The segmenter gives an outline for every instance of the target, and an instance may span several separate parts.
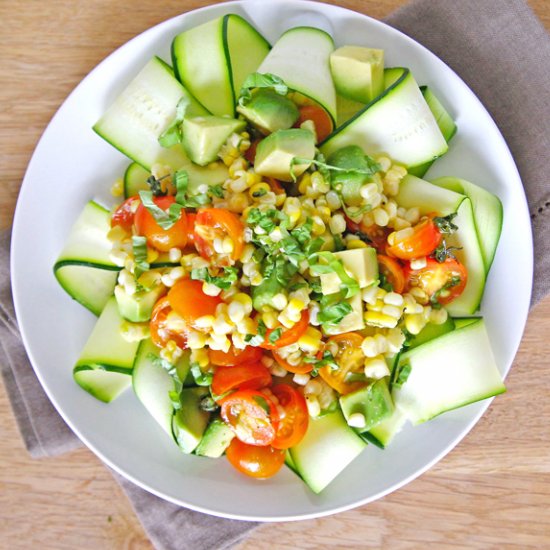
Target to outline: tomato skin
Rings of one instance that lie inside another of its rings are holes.
[[[218,208],[206,208],[198,211],[194,228],[194,241],[196,249],[203,258],[209,260],[216,254],[213,243],[215,238],[221,238],[230,237],[233,242],[233,252],[218,263],[221,265],[233,264],[241,257],[244,246],[244,226],[238,216],[226,209]]]
[[[258,138],[252,141],[250,146],[244,154],[245,159],[250,163],[253,164],[255,159],[257,147],[260,142],[263,138]]]
[[[270,445],[275,438],[278,425],[278,413],[275,405],[267,395],[256,390],[245,390],[235,391],[220,400],[222,418],[242,442],[251,445],[263,446]],[[268,410],[264,409],[260,403],[265,404]]]
[[[319,373],[325,382],[342,395],[352,392],[365,386],[366,382],[359,381],[349,382],[345,381],[347,374],[359,373],[363,372],[364,366],[364,356],[361,347],[363,337],[357,333],[351,332],[333,336],[328,339],[327,344],[329,348],[331,343],[338,345],[339,350],[335,358],[338,368],[335,370],[329,366],[325,366],[319,369]]]
[[[272,343],[269,340],[269,336],[275,329],[267,329],[264,341],[259,347],[266,349],[272,350],[290,345],[296,342],[306,331],[309,325],[309,313],[306,308],[302,313],[300,320],[291,328],[283,331],[279,339]]]
[[[332,120],[325,109],[317,105],[305,105],[300,107],[299,108],[299,117],[294,126],[298,127],[307,120],[311,120],[315,124],[315,128],[317,136],[317,143],[322,141],[331,134],[333,127]]]
[[[277,431],[276,436],[271,445],[275,448],[280,449],[288,449],[298,444],[304,437],[309,424],[309,415],[305,399],[301,393],[291,386],[286,384],[278,384],[272,388],[272,392],[278,400],[280,405],[284,410],[284,415],[281,414]]]
[[[260,363],[249,363],[241,365],[228,367],[218,367],[214,374],[211,387],[214,395],[220,396],[234,389],[246,389],[255,390],[263,388],[270,385],[272,381],[271,374],[267,368]]]
[[[225,366],[223,367],[239,365],[244,363],[259,362],[263,355],[262,349],[252,346],[248,346],[242,350],[239,350],[232,346],[227,353],[220,350],[209,350],[209,359],[212,364],[218,366]]]
[[[441,305],[445,305],[451,302],[462,294],[467,283],[468,276],[466,267],[456,259],[448,258],[443,262],[439,262],[432,258],[426,258],[426,267],[416,270],[411,269],[410,264],[404,268],[404,272],[407,282],[407,288],[418,287],[425,291],[428,296],[431,300],[445,285],[450,283],[453,277],[460,279],[457,284],[447,289],[448,294],[436,296],[437,302]]]
[[[186,349],[186,337],[182,334],[171,330],[166,327],[166,322],[168,314],[172,311],[172,308],[166,296],[157,301],[154,307],[150,322],[150,328],[151,340],[157,347],[161,348],[165,347],[169,340],[173,340],[180,349]]]
[[[167,297],[169,304],[178,315],[183,318],[192,328],[196,319],[206,315],[215,315],[217,306],[223,302],[218,296],[207,296],[202,290],[202,281],[183,278],[177,281],[169,291]]]
[[[313,370],[313,365],[309,363],[303,362],[297,365],[292,365],[280,356],[275,349],[273,352],[273,357],[278,364],[282,367],[289,372],[296,374],[307,374]]]
[[[249,445],[240,441],[238,438],[234,438],[227,449],[226,454],[228,460],[232,466],[242,473],[251,477],[258,478],[269,478],[276,474],[281,468],[285,460],[285,451],[268,446],[259,446]]]
[[[134,221],[136,211],[141,203],[140,202],[139,196],[135,195],[127,199],[116,209],[111,218],[111,227],[120,226],[128,232],[131,232]]]
[[[179,218],[173,226],[166,230],[159,226],[151,214],[143,204],[140,204],[136,212],[134,220],[137,233],[139,235],[145,236],[149,245],[160,251],[167,252],[172,248],[185,248],[188,238],[187,217],[185,212],[182,208]],[[154,203],[161,209],[166,210],[175,202],[175,198],[172,196],[153,197]]]
[[[427,217],[414,226],[412,235],[396,242],[392,245],[388,244],[386,251],[388,255],[404,260],[408,260],[428,256],[438,247],[442,239],[442,235],[437,226],[431,217]]]
[[[187,247],[194,246],[194,230],[196,219],[196,213],[187,213],[187,232],[188,230],[187,237],[188,235],[187,242]]]
[[[406,283],[406,279],[403,268],[398,261],[386,255],[378,254],[377,257],[379,267],[379,271],[383,274],[392,287],[394,292],[402,294],[405,289]]]

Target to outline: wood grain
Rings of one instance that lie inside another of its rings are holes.
[[[449,455],[427,473],[400,490],[368,506],[327,518],[303,522],[265,525],[247,537],[240,550],[334,548],[419,548],[429,544],[434,548],[550,548],[550,363],[547,352],[547,339],[550,332],[550,297],[531,312],[519,353],[507,381],[508,393],[498,398],[471,433]],[[181,12],[212,3],[199,0],[149,2],[54,0],[43,2],[39,0],[1,0],[0,15],[3,29],[0,35],[0,106],[0,229],[10,226],[21,180],[33,150],[48,121],[76,84],[105,56],[143,30]],[[35,546],[47,549],[148,549],[152,548],[127,500],[105,467],[85,448],[54,459],[30,460],[23,446],[3,387],[0,383],[0,548],[25,549]],[[334,3],[380,18],[404,4],[404,0],[347,0]],[[546,26],[550,29],[550,1],[532,0],[530,4]]]

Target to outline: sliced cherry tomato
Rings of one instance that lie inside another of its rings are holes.
[[[160,251],[166,252],[173,248],[185,248],[188,238],[187,217],[185,212],[182,208],[179,218],[174,225],[168,229],[164,229],[159,226],[152,215],[143,204],[140,204],[135,215],[135,226],[138,234],[146,237],[149,245]],[[154,197],[153,201],[157,206],[163,210],[167,210],[175,201],[174,196],[165,196],[161,197]]]
[[[271,373],[265,366],[260,363],[249,363],[236,366],[226,367],[218,367],[213,375],[212,388],[214,395],[220,396],[232,390],[239,389],[249,389],[254,390],[263,388],[270,385],[272,381]]]
[[[139,196],[135,195],[127,199],[116,209],[111,218],[111,227],[120,226],[127,231],[130,232],[133,226],[135,214],[140,204]]]
[[[277,473],[281,468],[285,461],[285,451],[268,446],[261,446],[249,445],[240,441],[238,438],[234,438],[227,449],[226,454],[228,461],[240,472],[255,478],[266,478],[271,477]]]
[[[209,208],[199,210],[195,221],[194,236],[195,246],[202,257],[209,260],[214,256],[218,256],[218,265],[227,265],[232,264],[240,258],[244,247],[244,226],[238,216],[226,209]],[[219,238],[222,242],[226,237],[230,238],[233,244],[233,251],[228,254],[216,254],[214,247],[214,240]]]
[[[362,222],[355,222],[347,216],[345,216],[348,231],[352,233],[361,233],[367,237],[373,247],[377,249],[380,252],[384,252],[387,244],[387,236],[391,233],[391,229],[379,226],[375,224],[368,226]]]
[[[262,348],[271,350],[284,347],[295,343],[306,331],[309,325],[309,314],[308,310],[304,310],[300,319],[291,329],[283,329],[280,337],[273,343],[270,342],[269,337],[276,329],[267,329],[264,341],[260,346]]]
[[[266,177],[265,179],[269,185],[271,189],[275,194],[276,195],[286,194],[286,191],[284,187],[279,180],[276,179],[271,177]]]
[[[452,258],[448,258],[441,263],[432,258],[427,258],[427,262],[425,267],[420,269],[414,270],[410,268],[410,265],[405,267],[404,272],[407,282],[407,288],[418,287],[425,291],[432,302],[435,301],[442,305],[446,305],[462,294],[467,282],[467,270],[465,266],[457,260]]]
[[[297,365],[292,365],[278,354],[275,349],[273,352],[273,357],[279,365],[289,372],[296,374],[305,374],[311,372],[313,369],[313,365],[309,363],[302,362]]]
[[[286,384],[279,384],[272,387],[272,392],[278,400],[280,405],[283,409],[285,413],[280,413],[279,423],[276,436],[271,445],[278,449],[288,449],[298,444],[303,438],[307,430],[309,421],[309,415],[305,399],[301,393],[291,386]]]
[[[408,260],[427,256],[433,252],[439,245],[442,239],[442,235],[437,226],[431,217],[427,217],[412,227],[412,233],[404,238],[397,240],[392,244],[388,244],[386,251],[388,255],[404,260]],[[396,235],[401,233],[397,231]]]
[[[188,233],[187,246],[194,246],[194,230],[196,219],[196,213],[187,213],[187,221]]]
[[[172,308],[167,297],[162,297],[154,306],[150,322],[150,329],[151,339],[154,344],[163,349],[170,340],[174,341],[179,348],[186,349],[186,339],[185,335],[174,331],[167,327],[167,316],[172,310]]]
[[[232,366],[239,365],[244,363],[257,362],[262,358],[263,352],[260,348],[252,346],[247,346],[242,351],[232,346],[227,353],[220,350],[209,350],[209,359],[212,364],[218,366]]]
[[[307,120],[311,120],[314,123],[317,136],[317,141],[318,143],[324,140],[332,132],[333,128],[332,120],[326,110],[317,105],[306,105],[299,108],[299,118],[294,127],[298,127]]]
[[[352,392],[366,385],[366,379],[364,382],[360,380],[354,381],[348,380],[351,375],[363,373],[365,357],[361,348],[363,337],[357,333],[351,332],[330,337],[327,343],[327,348],[330,349],[332,344],[336,344],[338,351],[334,357],[338,368],[334,369],[329,365],[320,368],[319,372],[322,378],[334,389],[342,395]]]
[[[167,298],[170,305],[177,314],[185,320],[192,328],[196,319],[206,315],[215,315],[217,306],[222,302],[221,298],[214,296],[207,296],[202,290],[203,283],[198,280],[194,280],[186,278],[182,278],[177,281],[169,291]]]
[[[397,260],[385,255],[379,254],[377,256],[379,271],[384,277],[387,282],[392,286],[394,292],[402,294],[405,288],[406,281],[403,268]]]
[[[221,415],[223,419],[242,442],[252,445],[264,446],[269,445],[275,438],[278,426],[278,413],[275,405],[267,395],[256,390],[239,390],[230,394],[219,402],[221,406]]]
[[[255,159],[257,147],[262,138],[258,138],[252,141],[250,146],[244,154],[245,159],[250,163],[253,164]]]

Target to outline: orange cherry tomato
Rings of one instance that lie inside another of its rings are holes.
[[[420,269],[414,270],[410,268],[410,265],[405,267],[404,272],[407,282],[407,288],[418,287],[425,291],[431,301],[437,301],[440,305],[445,305],[451,302],[463,293],[467,280],[467,270],[465,266],[457,260],[452,258],[448,258],[443,262],[439,262],[432,258],[427,258],[427,262],[425,267]]]
[[[276,179],[271,177],[266,177],[265,179],[266,181],[269,185],[271,189],[275,194],[276,195],[286,194],[286,190],[285,189],[279,180]]]
[[[295,343],[306,331],[309,325],[309,314],[308,310],[304,310],[300,319],[292,328],[283,330],[280,337],[273,343],[269,342],[269,337],[276,329],[267,329],[264,341],[259,347],[271,350],[284,347]]]
[[[317,142],[320,142],[330,135],[333,129],[333,122],[326,110],[317,105],[305,105],[299,108],[299,117],[294,126],[298,127],[307,120],[311,120],[314,123],[317,136]]]
[[[260,348],[252,346],[246,346],[243,350],[239,350],[232,345],[227,353],[220,350],[209,350],[209,359],[211,364],[218,366],[232,366],[239,365],[244,363],[257,362],[262,358],[263,352]]]
[[[309,422],[309,415],[306,402],[303,395],[290,385],[284,384],[279,384],[272,387],[272,392],[278,400],[285,413],[280,413],[279,424],[275,438],[271,444],[274,448],[281,449],[288,449],[298,444],[303,438],[307,430]]]
[[[275,405],[267,395],[257,390],[238,390],[220,400],[222,418],[235,434],[239,440],[250,445],[264,446],[269,445],[275,438],[278,426],[278,413]]]
[[[218,260],[217,265],[229,265],[235,263],[241,256],[244,246],[244,226],[238,216],[226,209],[208,208],[199,210],[195,221],[194,234],[194,239],[195,245],[200,255],[207,260],[211,260],[211,258],[217,256]],[[214,247],[214,240],[219,239],[223,240],[228,237],[230,238],[233,244],[233,251],[228,254],[216,254]]]
[[[158,300],[153,309],[150,324],[150,328],[151,340],[157,347],[161,348],[165,347],[169,340],[173,340],[179,348],[186,349],[186,335],[173,331],[167,327],[167,316],[173,310],[166,296]]]
[[[228,460],[232,466],[242,473],[255,478],[269,478],[276,474],[281,468],[285,461],[285,451],[268,446],[261,446],[249,445],[240,441],[238,438],[234,438],[227,449],[226,454]]]
[[[289,372],[296,374],[305,374],[311,372],[313,369],[313,365],[309,363],[303,362],[297,365],[292,365],[278,354],[275,349],[272,354],[276,362],[282,367]]]
[[[221,298],[214,296],[207,296],[202,290],[203,282],[186,278],[182,278],[177,281],[168,293],[167,298],[170,305],[177,314],[192,328],[196,319],[206,315],[215,315],[217,306],[222,302]]]
[[[319,373],[323,379],[334,389],[339,393],[343,395],[354,391],[366,385],[367,381],[349,381],[351,375],[363,373],[365,357],[361,348],[363,337],[357,333],[351,332],[330,337],[327,342],[326,348],[337,347],[337,352],[334,356],[338,368],[334,369],[330,364],[319,369]]]
[[[391,231],[388,227],[382,227],[375,224],[368,226],[362,222],[355,222],[347,216],[345,216],[348,231],[352,233],[360,233],[366,236],[370,242],[371,246],[375,248],[380,252],[384,252],[387,244],[387,238]]]
[[[254,390],[263,388],[270,385],[272,381],[271,374],[267,368],[260,363],[250,363],[228,367],[218,367],[213,376],[211,387],[214,395],[220,396],[234,389],[249,389]]]
[[[396,260],[386,255],[378,254],[377,256],[379,271],[384,277],[387,282],[392,286],[394,292],[402,294],[405,288],[406,281],[403,269],[400,263]]]
[[[137,233],[139,235],[145,236],[149,245],[160,251],[166,252],[173,248],[185,248],[188,239],[187,218],[185,211],[182,209],[179,218],[173,226],[168,229],[164,229],[159,226],[152,215],[143,204],[140,204],[136,212],[134,221]],[[173,196],[153,197],[154,203],[163,210],[167,210],[176,200]]]
[[[130,232],[133,226],[135,214],[140,204],[139,196],[135,195],[127,199],[116,209],[111,218],[111,227],[120,226],[127,231]]]
[[[196,220],[196,213],[187,213],[187,221],[188,233],[187,246],[194,246],[194,228]]]
[[[412,233],[407,237],[397,240],[392,244],[388,243],[386,250],[387,254],[400,259],[407,260],[424,257],[432,253],[439,245],[442,239],[442,235],[437,226],[431,217],[427,217],[412,227]],[[401,233],[397,231],[396,235]]]

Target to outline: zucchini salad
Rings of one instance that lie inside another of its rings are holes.
[[[257,478],[273,477],[285,464],[318,494],[370,443],[385,449],[407,421],[416,426],[446,411],[505,392],[482,317],[476,316],[502,228],[502,208],[499,199],[475,183],[452,177],[422,179],[434,161],[446,153],[457,126],[431,88],[418,85],[409,69],[384,67],[384,50],[352,45],[336,47],[327,32],[311,27],[291,28],[272,46],[241,16],[230,14],[182,32],[173,39],[171,65],[154,56],[124,89],[94,127],[95,132],[133,161],[110,189],[117,200],[112,209],[90,200],[79,216],[53,269],[66,292],[99,318],[73,369],[74,380],[98,401],[110,402],[129,388],[183,453],[227,460],[242,473]]]

